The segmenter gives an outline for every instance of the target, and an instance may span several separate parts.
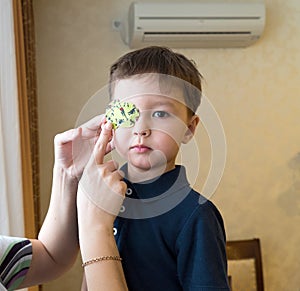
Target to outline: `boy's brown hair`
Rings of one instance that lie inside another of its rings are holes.
[[[184,55],[177,53],[166,47],[151,46],[130,52],[121,57],[111,66],[110,73],[109,88],[111,97],[113,89],[112,85],[115,81],[131,77],[138,74],[152,73],[156,73],[175,77],[185,81],[186,82],[181,82],[183,91],[185,98],[186,105],[193,115],[200,104],[202,88],[201,84],[202,76],[196,67],[193,61],[187,59]]]

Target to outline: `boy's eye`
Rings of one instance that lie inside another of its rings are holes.
[[[168,115],[170,114],[164,111],[156,111],[151,115],[154,117],[162,118],[170,116]]]

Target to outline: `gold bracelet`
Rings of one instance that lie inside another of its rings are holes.
[[[92,264],[98,262],[107,260],[111,260],[122,261],[122,258],[119,256],[102,256],[100,257],[93,258],[89,260],[88,260],[82,264],[82,267],[84,267],[90,264]]]

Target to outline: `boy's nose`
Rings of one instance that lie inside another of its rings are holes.
[[[135,130],[134,135],[136,135],[140,137],[146,137],[150,135],[151,134],[151,130],[150,129],[146,129],[144,130],[136,131]]]
[[[135,136],[139,136],[139,138],[143,137],[147,137],[151,134],[150,123],[149,125],[150,120],[149,116],[149,112],[145,111],[146,112],[140,112],[140,115],[133,128],[133,133]]]

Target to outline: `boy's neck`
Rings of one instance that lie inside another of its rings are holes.
[[[133,183],[140,183],[144,181],[151,180],[156,178],[159,177],[165,173],[174,169],[175,168],[175,164],[169,165],[168,166],[164,165],[146,170],[139,169],[132,166],[133,165],[128,164],[127,173],[127,179]]]

